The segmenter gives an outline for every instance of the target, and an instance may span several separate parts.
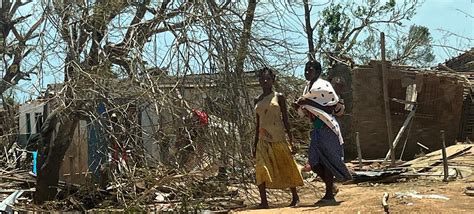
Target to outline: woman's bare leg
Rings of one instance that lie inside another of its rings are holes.
[[[293,188],[290,188],[292,195],[292,200],[289,206],[291,207],[296,206],[299,202],[299,197],[297,193],[296,187],[291,187]]]
[[[334,199],[334,195],[333,191],[334,185],[334,177],[331,172],[327,168],[323,167],[324,175],[323,182],[324,180],[326,188],[325,197],[324,195],[323,199]]]
[[[259,209],[264,209],[268,208],[268,204],[266,192],[266,187],[265,183],[261,183],[263,184],[258,185],[258,187],[261,199],[261,203],[256,207]]]

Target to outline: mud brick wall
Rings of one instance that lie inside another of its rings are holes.
[[[390,98],[406,99],[406,89],[408,85],[416,83],[417,87],[419,104],[409,135],[403,159],[409,159],[421,151],[417,141],[426,146],[432,151],[441,148],[440,130],[445,130],[446,140],[447,145],[455,144],[461,117],[464,85],[457,78],[439,72],[427,71],[410,71],[397,67],[390,67],[388,71],[389,75],[388,85]],[[367,66],[356,68],[352,71],[351,97],[352,101],[350,113],[350,129],[353,133],[345,133],[351,135],[351,140],[346,141],[345,148],[347,158],[354,158],[358,155],[354,152],[355,144],[355,132],[359,132],[363,159],[372,159],[384,157],[388,150],[388,142],[384,106],[381,65],[376,61]],[[390,101],[393,137],[395,137],[407,116],[409,112],[404,109],[405,105]],[[399,159],[405,139],[406,133],[404,134],[396,148],[396,154]]]
[[[344,148],[345,152],[345,158],[347,161],[353,159],[357,156],[357,150],[355,142],[353,139],[355,139],[355,135],[353,131],[351,122],[352,118],[352,107],[353,103],[352,98],[352,73],[351,69],[347,66],[342,64],[337,64],[328,70],[328,75],[326,79],[330,81],[340,98],[344,100],[345,106],[345,111],[344,116],[337,118],[341,128],[341,130],[345,144]]]

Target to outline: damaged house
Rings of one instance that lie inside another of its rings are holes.
[[[442,148],[441,130],[445,131],[446,146],[455,144],[460,128],[464,98],[464,93],[470,82],[462,75],[450,72],[438,70],[420,70],[405,66],[387,65],[387,83],[390,114],[392,129],[392,139],[397,139],[398,143],[395,149],[396,159],[409,159],[421,152],[433,151]],[[386,116],[384,101],[382,66],[381,61],[372,61],[367,65],[358,66],[352,70],[343,65],[336,65],[329,73],[329,80],[340,79],[345,86],[341,93],[341,97],[346,101],[346,116],[342,118],[342,127],[346,142],[345,147],[347,159],[357,158],[356,141],[356,132],[358,132],[363,159],[373,159],[387,157],[389,149]]]
[[[474,70],[474,48],[469,49],[471,50],[466,51],[458,56],[448,60],[442,64],[439,65],[439,69],[449,70],[449,71],[466,77],[469,81],[469,87],[466,87],[464,94],[464,98],[460,129],[458,137],[458,141],[473,140],[474,138],[474,102],[473,98]]]

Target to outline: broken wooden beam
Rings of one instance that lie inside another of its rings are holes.
[[[441,150],[436,150],[424,156],[407,162],[399,166],[413,168],[417,169],[416,172],[425,172],[441,164],[443,160],[441,156]],[[472,147],[471,145],[454,145],[447,148],[446,149],[447,155],[447,159],[450,160],[456,158],[460,156],[466,156],[470,155],[470,151]]]
[[[392,150],[394,150],[395,149],[403,134],[408,125],[414,116],[416,111],[416,105],[411,111],[405,120],[403,124],[393,142],[393,144],[390,148],[386,155],[384,160],[388,160],[388,159],[391,154]]]
[[[406,147],[410,134],[411,128],[414,122],[414,120],[413,118],[409,124],[405,139],[403,148],[402,149],[399,160],[403,160],[403,157]]]

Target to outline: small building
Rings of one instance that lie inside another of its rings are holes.
[[[36,135],[40,133],[40,130],[43,123],[43,113],[44,109],[45,101],[41,99],[30,101],[23,104],[19,108],[19,143],[23,146],[27,146],[30,140],[32,140]]]
[[[469,83],[464,76],[449,72],[436,70],[421,70],[406,66],[394,66],[387,62],[387,83],[393,134],[392,139],[396,136],[410,112],[410,105],[394,102],[393,98],[417,103],[417,108],[411,123],[406,128],[396,148],[396,158],[399,159],[403,149],[403,159],[408,159],[420,152],[421,148],[418,143],[427,147],[432,151],[442,148],[440,130],[445,130],[446,145],[451,145],[456,143],[462,111],[463,93]],[[367,65],[361,65],[351,70],[347,67],[339,65],[330,71],[329,78],[339,77],[347,85],[340,95],[346,102],[346,114],[342,119],[342,129],[345,140],[346,159],[352,159],[357,157],[355,138],[355,133],[358,131],[363,159],[375,159],[385,157],[389,149],[386,119],[385,115],[382,73],[380,61],[373,61]]]
[[[176,140],[176,133],[175,126],[184,125],[182,120],[176,120],[176,115],[183,115],[190,113],[181,109],[197,109],[209,112],[209,123],[213,128],[218,129],[226,133],[234,139],[238,140],[238,134],[235,130],[235,124],[228,121],[216,109],[216,100],[226,96],[227,91],[217,88],[223,85],[222,74],[196,74],[183,77],[165,76],[159,76],[157,80],[156,93],[164,93],[177,98],[170,99],[170,103],[155,103],[143,98],[142,94],[144,89],[136,82],[126,79],[100,79],[103,89],[108,95],[107,99],[113,100],[114,104],[118,106],[126,106],[118,112],[116,106],[107,106],[107,100],[93,95],[85,95],[86,100],[96,107],[99,118],[86,120],[81,120],[75,130],[73,140],[65,154],[60,170],[60,180],[72,183],[83,183],[92,176],[94,178],[100,177],[103,172],[102,166],[115,159],[126,155],[124,149],[110,153],[110,148],[117,149],[115,145],[111,145],[106,137],[104,124],[101,117],[105,120],[111,120],[112,115],[116,116],[118,120],[130,120],[127,127],[121,127],[116,130],[118,141],[124,144],[118,147],[137,146],[129,144],[131,139],[140,146],[134,150],[145,149],[144,156],[148,158],[147,165],[155,166],[161,163],[169,163],[170,149]],[[54,99],[42,99],[29,102],[22,105],[19,120],[22,134],[26,140],[39,133],[42,122],[43,109],[46,107],[50,112],[54,103]],[[249,89],[249,93],[256,94],[258,83],[255,77],[255,72],[246,72],[243,79]],[[61,84],[50,85],[47,94],[53,94],[60,90]],[[86,90],[91,87],[86,85]],[[178,105],[182,108],[174,108]],[[219,100],[222,104],[224,100]]]
[[[85,182],[84,178],[90,173],[88,170],[88,144],[86,143],[87,139],[86,132],[87,134],[87,126],[86,121],[80,121],[78,126],[75,131],[71,145],[65,154],[60,172],[60,179],[67,182],[80,184]],[[40,99],[29,101],[21,105],[20,105],[18,113],[19,135],[18,141],[21,148],[31,151],[36,150],[36,145],[38,138],[37,138],[41,131],[41,128],[45,119],[43,115],[45,108],[50,104],[50,100],[41,98]]]

